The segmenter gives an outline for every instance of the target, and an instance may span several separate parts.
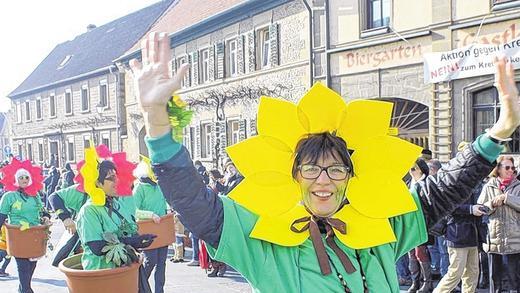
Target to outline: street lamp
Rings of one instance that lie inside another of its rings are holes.
[[[99,115],[100,113],[100,115],[104,113],[105,109],[105,105],[103,105],[100,101],[96,106],[96,110]]]

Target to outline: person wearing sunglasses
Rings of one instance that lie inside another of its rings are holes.
[[[172,54],[168,34],[151,33],[141,44],[142,61],[134,59],[129,62],[135,79],[136,92],[147,132],[146,142],[163,195],[174,209],[180,213],[185,225],[205,242],[211,256],[232,266],[248,280],[254,292],[399,292],[395,263],[398,258],[427,239],[427,229],[452,211],[469,196],[472,188],[490,172],[503,146],[499,143],[511,136],[520,122],[520,108],[512,66],[505,66],[505,59],[497,60],[497,81],[501,106],[500,118],[487,135],[482,135],[441,170],[436,183],[427,179],[426,190],[432,204],[422,205],[415,194],[410,193],[401,179],[420,154],[420,148],[393,137],[387,138],[391,115],[391,105],[375,101],[353,101],[348,104],[336,93],[320,84],[315,85],[297,104],[272,98],[261,98],[257,122],[259,134],[228,148],[227,152],[245,178],[226,198],[220,198],[207,189],[194,167],[186,148],[173,139],[167,108],[173,92],[179,90],[188,66],[181,66],[171,78],[169,66]],[[410,210],[400,209],[410,203]],[[382,144],[371,144],[379,139]]]
[[[500,156],[497,160],[497,165],[491,174],[491,178],[484,186],[477,202],[484,205],[490,209],[487,240],[484,244],[484,250],[488,252],[490,261],[491,273],[495,292],[500,292],[502,285],[501,281],[504,274],[507,274],[510,286],[510,290],[520,290],[520,193],[520,181],[516,178],[515,171],[516,171],[514,158],[510,156]],[[502,262],[504,256],[507,260],[507,268],[504,273]]]
[[[85,270],[91,270],[111,268],[115,268],[116,264],[112,261],[108,261],[104,255],[109,251],[102,249],[109,244],[104,237],[104,233],[112,233],[117,236],[120,242],[127,244],[136,249],[146,248],[152,243],[155,236],[147,234],[141,235],[137,235],[137,224],[135,218],[135,208],[130,206],[124,201],[118,200],[116,192],[116,186],[118,179],[116,167],[112,161],[108,160],[103,160],[98,165],[98,176],[95,183],[97,188],[101,189],[105,197],[103,205],[95,205],[91,199],[81,208],[77,218],[77,229],[84,251],[82,257],[82,265]]]
[[[40,168],[36,166],[31,166],[29,161],[20,162],[14,158],[11,163],[0,170],[3,177],[1,181],[5,186],[8,191],[2,197],[0,201],[0,229],[2,228],[6,220],[12,225],[29,226],[29,227],[43,224],[50,225],[50,215],[44,208],[43,203],[37,193],[43,188],[41,172]],[[18,269],[19,285],[18,293],[32,293],[31,281],[37,264],[37,259],[23,258],[15,257]]]

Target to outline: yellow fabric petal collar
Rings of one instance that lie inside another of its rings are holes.
[[[356,100],[347,104],[338,94],[317,82],[297,104],[269,97],[261,97],[258,113],[258,135],[227,148],[228,154],[245,178],[230,194],[231,198],[252,212],[260,216],[250,236],[283,246],[295,246],[301,244],[309,237],[308,233],[294,233],[290,228],[294,220],[310,215],[301,204],[301,194],[298,186],[291,174],[295,148],[299,140],[308,134],[324,132],[334,132],[345,140],[349,149],[353,150],[352,158],[355,175],[349,182],[346,193],[349,203],[336,213],[333,217],[341,220],[347,224],[347,234],[335,233],[343,244],[356,249],[371,247],[395,241],[395,237],[388,219],[418,209],[402,178],[419,155],[421,148],[398,138],[388,135],[393,104],[388,102],[369,100]]]

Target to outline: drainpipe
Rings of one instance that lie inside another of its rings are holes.
[[[312,10],[310,6],[307,1],[308,0],[302,0],[302,1],[306,8],[308,12],[309,18],[309,74],[310,72],[309,79],[309,88],[313,86],[314,80],[314,64],[313,43],[313,15]]]
[[[116,94],[115,105],[116,109],[115,113],[116,119],[115,117],[116,123],[116,129],[117,145],[117,149],[120,153],[122,151],[121,146],[121,138],[120,131],[121,133],[120,127],[121,129],[120,120],[120,100],[119,102],[120,96],[120,87],[119,82],[120,84],[119,75],[119,69],[115,66],[116,70],[114,72],[113,70],[113,66],[110,66],[109,69],[110,74],[115,76],[116,90]]]

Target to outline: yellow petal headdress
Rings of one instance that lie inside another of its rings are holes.
[[[351,248],[360,249],[392,242],[396,240],[388,219],[395,216],[414,211],[417,207],[402,178],[413,164],[420,153],[422,148],[388,134],[393,104],[388,102],[368,100],[356,100],[346,104],[338,94],[317,82],[297,104],[268,97],[261,97],[258,113],[257,123],[258,135],[227,148],[227,152],[245,179],[230,193],[230,197],[238,203],[260,216],[250,236],[283,246],[295,246],[301,244],[309,237],[309,233],[298,233],[291,231],[291,225],[295,220],[310,215],[301,203],[302,197],[298,184],[292,177],[292,167],[295,149],[299,140],[309,134],[324,132],[334,132],[346,141],[349,149],[353,150],[352,158],[355,176],[349,180],[346,195],[350,204],[346,205],[333,216],[347,223],[347,234],[336,233],[339,240]]]
[[[98,162],[99,158],[95,148],[92,146],[94,145],[91,140],[90,145],[91,147],[85,148],[85,164],[81,167],[80,172],[84,179],[84,187],[85,191],[91,198],[92,204],[99,206],[105,206],[105,194],[102,189],[96,186],[96,182],[99,176],[98,166]]]

